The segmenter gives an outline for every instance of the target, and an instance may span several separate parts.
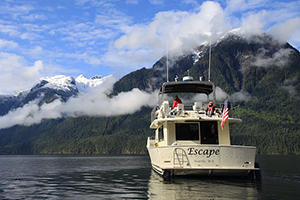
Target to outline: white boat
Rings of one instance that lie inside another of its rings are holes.
[[[156,109],[152,113],[152,118],[150,128],[155,130],[155,138],[148,137],[147,146],[153,170],[166,179],[178,175],[193,175],[216,176],[253,176],[260,180],[260,169],[258,165],[255,161],[256,148],[252,146],[231,145],[229,125],[241,123],[241,119],[229,117],[222,127],[222,108],[216,108],[212,114],[207,113],[206,110],[209,99],[214,103],[216,103],[214,83],[209,81],[193,81],[191,77],[184,77],[184,81],[166,82],[162,85],[159,94],[159,103]],[[172,110],[170,103],[176,94],[182,99],[182,103]]]

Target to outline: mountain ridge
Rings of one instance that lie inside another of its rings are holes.
[[[97,87],[103,83],[107,77],[102,77],[97,75],[88,79],[82,75],[75,78],[71,76],[59,75],[49,77],[43,77],[35,84],[30,88],[26,90],[17,91],[11,94],[4,95],[0,95],[0,116],[7,114],[11,110],[16,109],[25,105],[31,101],[38,98],[43,94],[44,96],[39,104],[47,103],[52,102],[56,99],[60,99],[63,101],[67,101],[70,97],[78,95],[80,93],[84,93],[88,92],[92,88]]]
[[[281,43],[266,35],[244,38],[237,35],[230,35],[212,45],[212,58],[211,79],[216,85],[221,87],[224,93],[231,95],[231,102],[239,99],[237,110],[244,123],[232,127],[232,144],[256,145],[259,153],[300,154],[300,131],[299,112],[296,108],[299,102],[300,82],[300,71],[298,63],[300,63],[300,52],[286,43]],[[0,153],[4,154],[11,153],[75,153],[103,154],[110,153],[146,153],[145,145],[146,137],[154,134],[149,129],[151,108],[144,106],[133,114],[124,114],[119,116],[97,117],[80,116],[82,117],[45,120],[40,124],[27,127],[17,126],[0,131]],[[166,57],[163,57],[154,64],[152,68],[142,68],[126,75],[114,83],[113,87],[108,96],[117,96],[136,88],[150,93],[157,90],[166,79]],[[170,59],[169,77],[172,81],[177,75],[180,79],[188,73],[196,79],[203,76],[203,80],[208,80],[208,45],[200,45],[198,49],[193,49],[190,53]],[[245,94],[246,98],[238,98],[233,96],[239,94]],[[132,149],[131,144],[135,144],[136,148]],[[200,56],[194,55],[201,51]]]

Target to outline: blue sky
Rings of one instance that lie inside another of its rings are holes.
[[[0,95],[28,88],[42,77],[61,74],[75,76],[82,74],[88,78],[97,75],[105,76],[113,74],[117,79],[130,72],[144,67],[149,68],[166,53],[166,45],[172,54],[180,54],[210,40],[214,40],[233,29],[239,28],[243,34],[248,35],[266,32],[273,35],[280,41],[287,41],[299,50],[300,46],[300,1],[252,0],[230,0],[208,1],[186,0],[0,0]]]

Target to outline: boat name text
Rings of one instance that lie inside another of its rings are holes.
[[[218,149],[200,149],[192,148],[188,148],[188,155],[206,155],[207,159],[208,158],[213,155],[218,155],[220,154],[220,150]]]

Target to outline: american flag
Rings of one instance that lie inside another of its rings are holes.
[[[221,129],[223,130],[225,122],[227,121],[229,116],[228,111],[228,99],[227,97],[224,103],[224,105],[222,117]]]

